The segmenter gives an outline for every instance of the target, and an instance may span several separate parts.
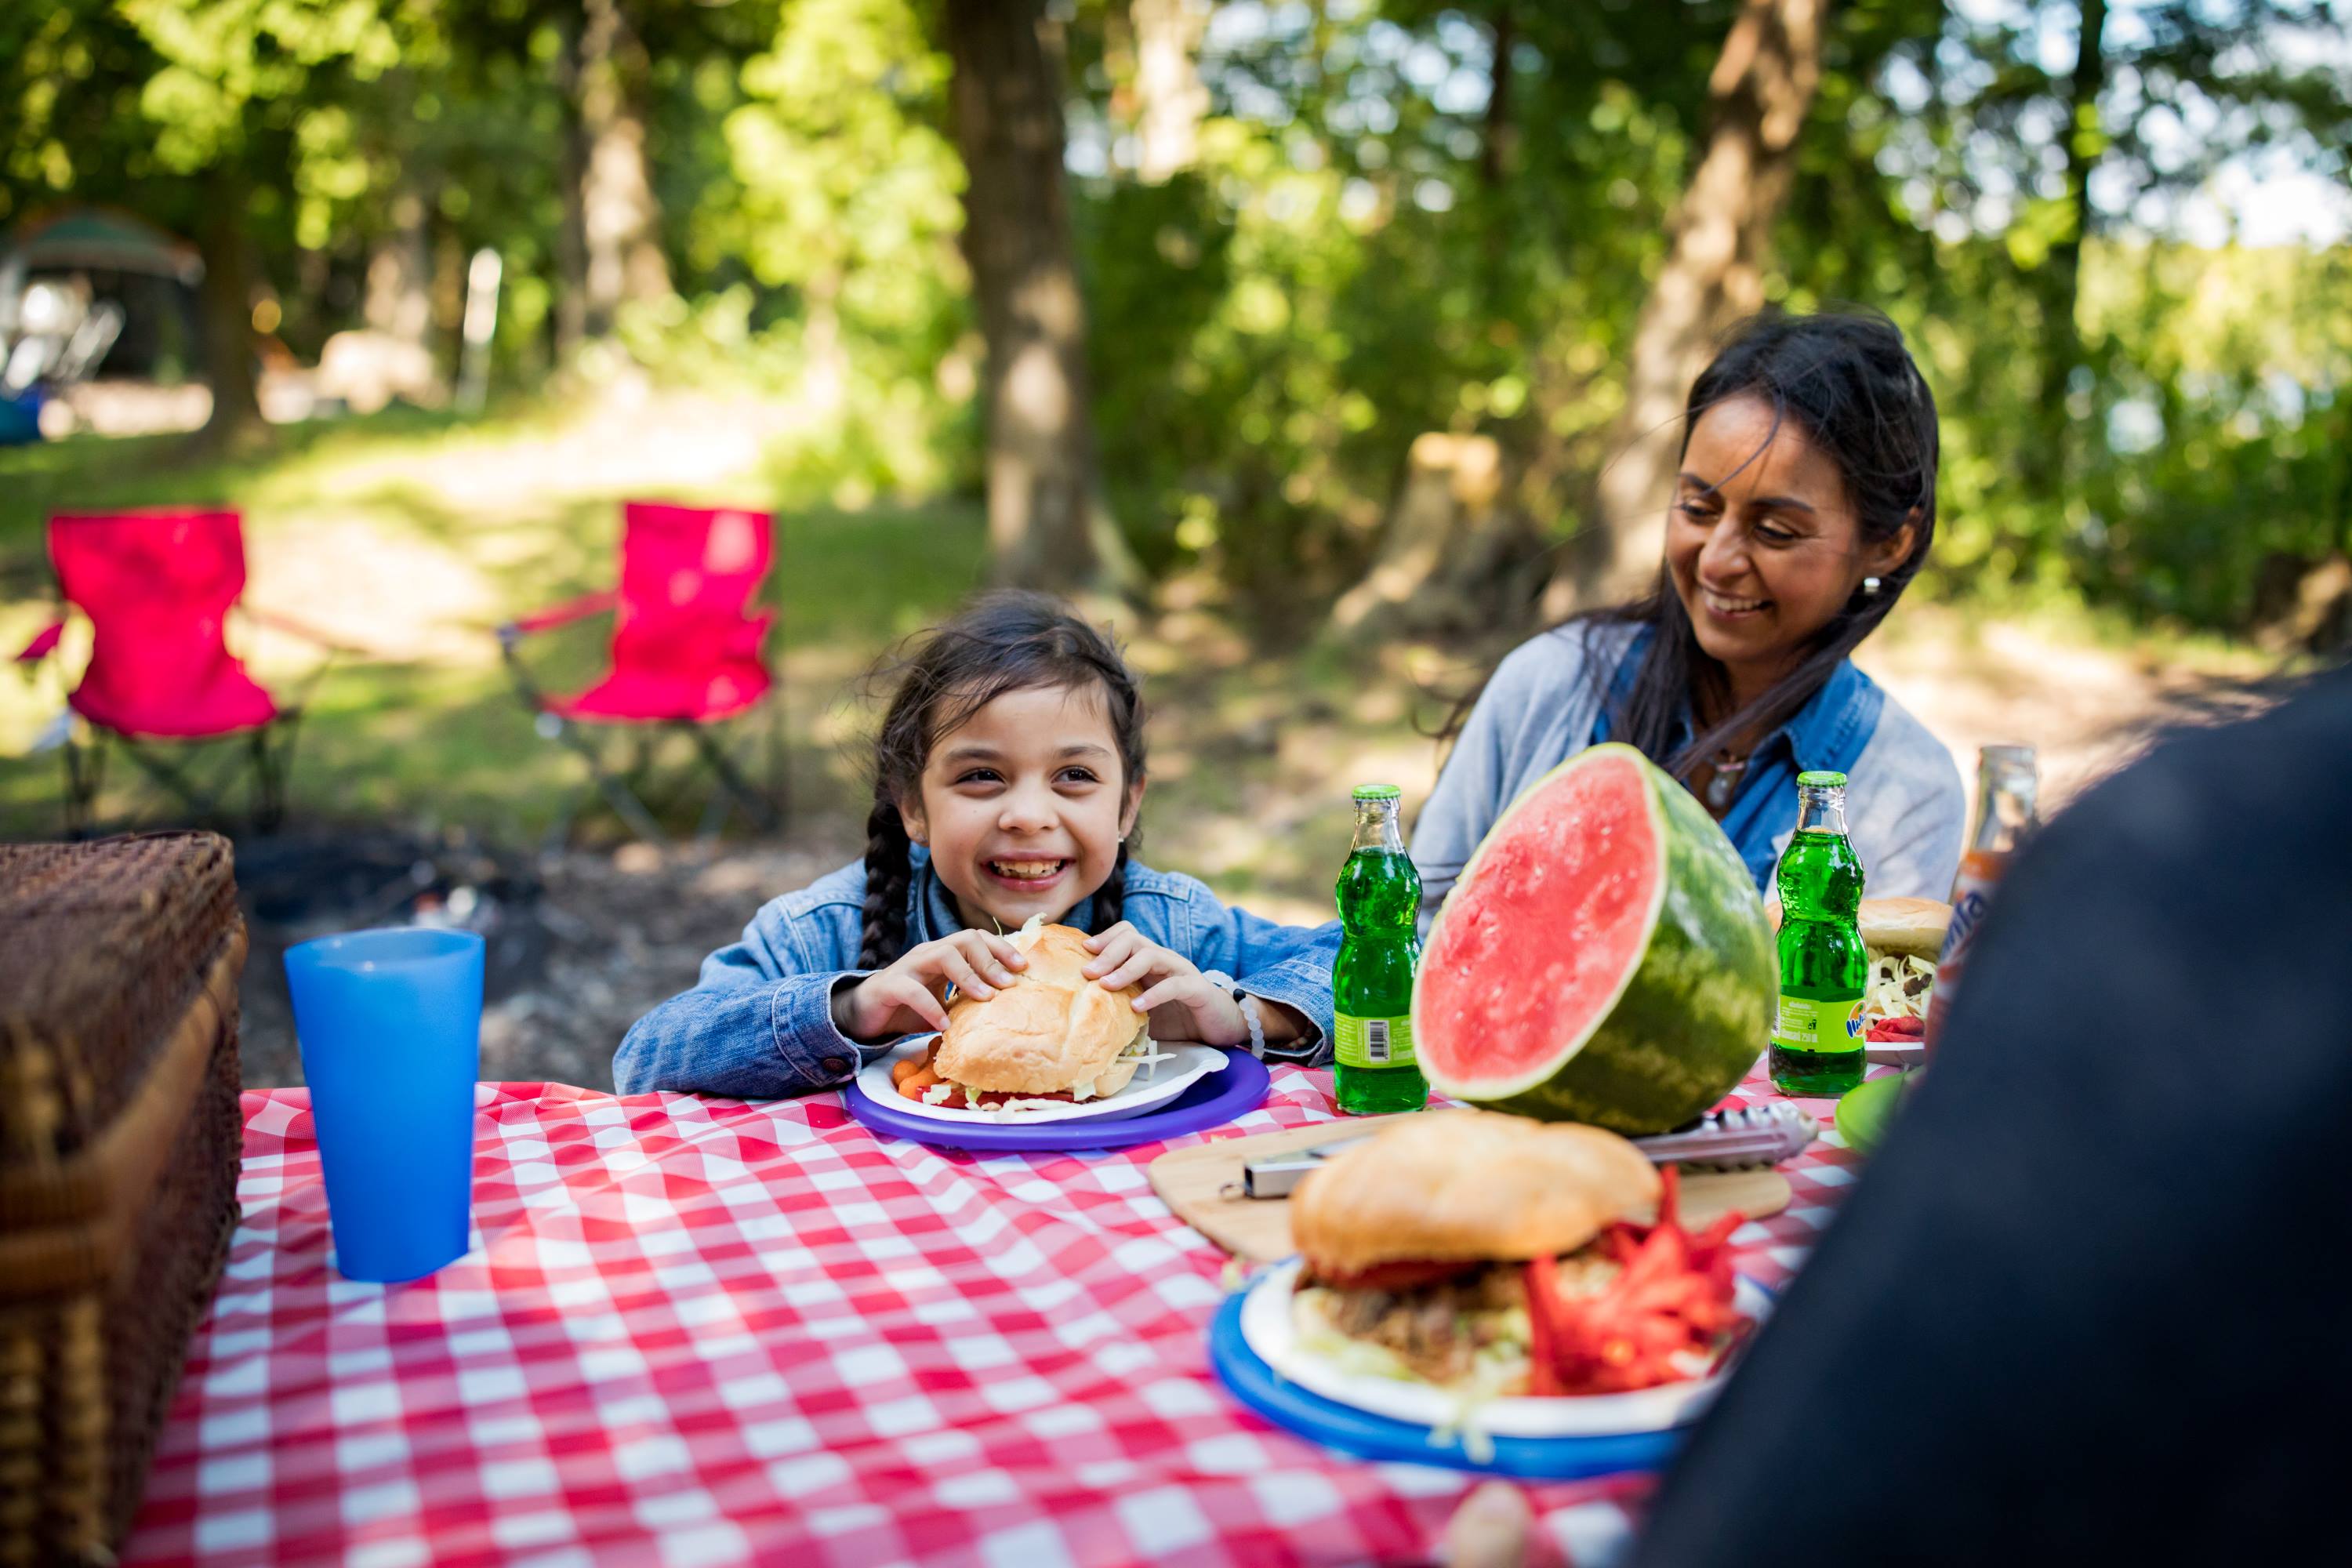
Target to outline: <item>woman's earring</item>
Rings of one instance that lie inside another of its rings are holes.
[[[1862,590],[1865,595],[1875,595],[1882,590],[1882,579],[1874,575],[1865,577],[1861,584]]]

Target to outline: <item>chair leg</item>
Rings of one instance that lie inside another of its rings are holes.
[[[599,770],[594,780],[599,793],[630,828],[643,839],[656,846],[667,845],[667,837],[636,798],[618,782]]]
[[[781,830],[790,819],[790,762],[788,717],[780,679],[772,691],[768,704],[769,787],[767,793],[774,812],[773,830]]]
[[[307,708],[297,707],[287,710],[283,721],[285,731],[282,744],[277,752],[273,783],[273,801],[276,815],[272,824],[273,827],[282,823],[287,808],[287,795],[296,748],[302,731],[300,723],[307,714]]]
[[[67,783],[64,808],[66,838],[77,842],[89,835],[102,782],[105,758],[104,736],[94,732],[89,746],[79,745],[68,735],[62,749]]]
[[[698,826],[695,841],[698,847],[706,847],[715,841],[733,806],[732,792],[721,787],[713,789],[704,805]]]
[[[256,786],[254,824],[257,833],[275,833],[283,823],[285,813],[285,791],[300,719],[300,709],[287,709],[275,722],[253,731],[251,742]],[[273,731],[283,731],[279,742],[273,752],[269,742]]]
[[[604,767],[597,749],[583,739],[572,722],[559,721],[557,737],[580,756],[588,767],[594,787],[627,826],[640,837],[657,846],[668,843],[659,826],[632,793]]]
[[[589,780],[583,779],[567,791],[561,805],[543,839],[543,853],[555,854],[568,847],[572,830],[582,798],[590,786]]]
[[[721,781],[721,786],[740,798],[749,814],[762,828],[772,829],[782,822],[774,803],[757,789],[706,727],[690,727],[693,740],[703,759]]]
[[[226,816],[216,795],[197,784],[185,771],[159,753],[124,739],[121,748],[147,776],[184,803],[196,820],[221,820]]]

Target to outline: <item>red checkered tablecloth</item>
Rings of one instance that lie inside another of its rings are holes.
[[[973,1157],[879,1138],[845,1116],[835,1096],[760,1105],[662,1094],[619,1099],[553,1084],[497,1084],[481,1089],[473,1251],[427,1280],[389,1287],[351,1283],[331,1271],[327,1205],[304,1091],[247,1094],[243,1222],[163,1434],[128,1560],[242,1564],[886,1564],[1352,1563],[1423,1559],[1473,1479],[1435,1468],[1353,1462],[1272,1427],[1231,1401],[1205,1365],[1204,1328],[1223,1295],[1223,1257],[1175,1220],[1150,1190],[1144,1168],[1167,1144],[1107,1154]],[[1845,1152],[1824,1142],[1790,1167],[1791,1208],[1743,1232],[1745,1270],[1775,1284],[1800,1260],[1853,1173]],[[1639,1479],[1531,1488],[1549,1531],[1571,1552],[1621,1534]],[[1219,1137],[1329,1119],[1328,1073],[1280,1068],[1268,1102]]]

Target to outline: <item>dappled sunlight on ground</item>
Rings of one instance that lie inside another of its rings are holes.
[[[491,521],[545,513],[552,501],[653,489],[676,499],[759,504],[763,486],[756,479],[771,443],[792,437],[803,416],[792,403],[751,394],[719,395],[653,388],[625,378],[597,397],[541,422],[442,434],[407,447],[335,463],[329,472],[310,476],[306,487],[320,501],[367,501],[387,491],[417,491],[446,509]]]
[[[247,602],[255,607],[294,618],[377,659],[466,667],[495,665],[498,653],[489,631],[507,612],[497,585],[472,553],[415,532],[397,512],[341,511],[305,507],[254,521],[268,548],[251,549]],[[258,626],[247,644],[255,668],[266,673],[299,669],[319,658],[316,646],[289,632]]]

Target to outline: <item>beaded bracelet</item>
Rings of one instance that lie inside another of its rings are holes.
[[[1263,1060],[1267,1049],[1260,1003],[1257,997],[1235,986],[1233,993],[1235,1000],[1243,1014],[1249,1029],[1251,1037],[1250,1049],[1254,1058]]]
[[[1202,971],[1202,978],[1228,990],[1243,1015],[1250,1034],[1250,1047],[1253,1057],[1263,1060],[1266,1046],[1261,1005],[1257,997],[1243,990],[1231,975],[1219,971]]]

